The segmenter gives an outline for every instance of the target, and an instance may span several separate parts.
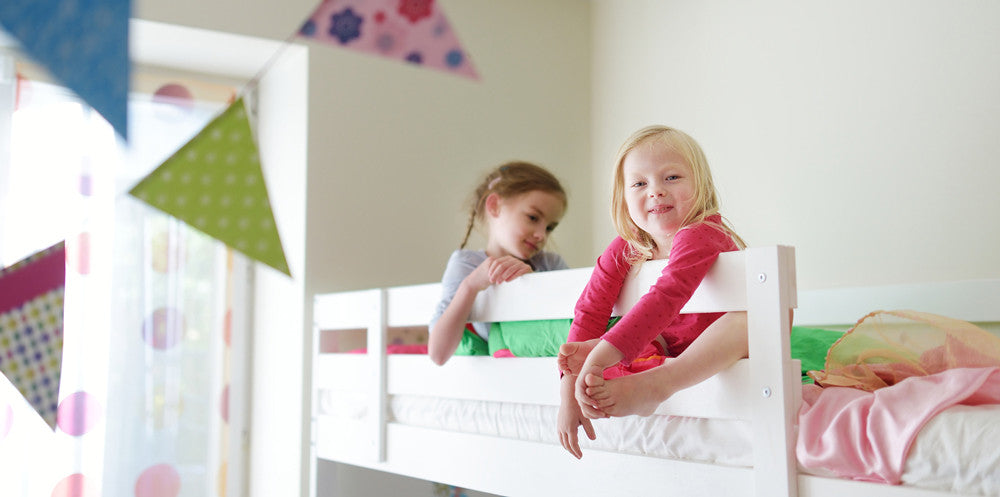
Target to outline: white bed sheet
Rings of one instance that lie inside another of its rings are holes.
[[[922,488],[947,491],[971,495],[1000,496],[1000,405],[983,406],[956,406],[942,412],[927,424],[913,443],[902,478],[904,484]],[[752,432],[749,422],[734,420],[713,420],[658,415],[649,417],[632,416],[593,421],[598,440],[590,441],[579,431],[585,458],[587,450],[601,450],[742,467],[752,467]],[[556,433],[557,407],[415,396],[391,396],[388,408],[389,421],[401,424],[555,444],[559,443]],[[367,413],[362,393],[325,389],[318,392],[318,413],[353,420],[363,420]]]

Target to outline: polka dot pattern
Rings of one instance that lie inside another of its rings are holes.
[[[54,424],[61,369],[63,288],[46,293],[9,312],[0,314],[0,367],[9,380],[50,425]]]
[[[232,321],[233,317],[231,307],[225,312],[224,321],[223,339],[227,348],[231,346],[232,338]]]
[[[155,102],[167,104],[186,110],[191,110],[194,105],[194,100],[193,95],[189,89],[183,85],[176,83],[169,83],[160,87],[154,92],[153,99]]]
[[[210,123],[195,137],[131,190],[132,195],[157,208],[184,221],[193,227],[223,242],[235,250],[287,274],[289,270],[280,241],[267,193],[256,147],[244,103],[241,98]]]
[[[227,487],[228,465],[224,460],[220,465],[217,475],[217,493],[218,497],[227,497]]]
[[[82,232],[77,235],[77,242],[72,253],[75,264],[76,272],[81,275],[88,275],[90,272],[90,264],[91,258],[90,256],[91,236],[89,232]]]
[[[135,497],[175,497],[179,494],[181,485],[180,475],[172,465],[168,464],[159,464],[149,467],[142,472],[138,478],[135,485]]]
[[[143,339],[147,344],[155,349],[162,350],[170,349],[178,344],[185,334],[185,320],[183,315],[179,310],[169,307],[164,307],[155,310],[145,321],[143,327]]]
[[[98,493],[94,490],[93,485],[90,480],[80,473],[74,473],[62,479],[56,484],[51,493],[51,497],[98,497]]]
[[[228,424],[229,420],[229,385],[227,384],[223,389],[220,398],[220,413],[224,422]]]
[[[72,394],[63,399],[58,408],[58,426],[65,433],[72,436],[82,436],[93,428],[103,415],[101,406],[93,396],[83,391],[79,391]]]

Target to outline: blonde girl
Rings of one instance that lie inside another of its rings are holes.
[[[504,164],[489,173],[476,189],[472,197],[468,226],[461,247],[452,253],[442,277],[442,297],[430,322],[428,349],[431,359],[438,365],[444,364],[462,344],[464,349],[477,348],[485,351],[485,342],[488,338],[488,325],[484,323],[467,323],[474,299],[479,292],[494,284],[510,281],[528,272],[566,269],[567,265],[560,255],[542,250],[549,236],[561,219],[567,207],[567,196],[557,178],[545,169],[532,163],[518,161]],[[487,240],[485,250],[464,249],[474,226],[484,226]]]
[[[721,252],[743,249],[746,245],[719,214],[719,202],[705,155],[693,139],[681,131],[663,126],[650,126],[633,133],[620,148],[615,162],[612,215],[618,234],[597,261],[593,274],[578,302],[568,340],[561,348],[558,363],[563,374],[558,429],[562,445],[577,458],[582,457],[577,437],[581,425],[589,438],[597,438],[589,419],[630,414],[648,415],[675,391],[700,381],[747,355],[745,313],[678,314]],[[627,274],[634,265],[653,259],[670,259],[656,283],[621,320],[605,333],[608,320]],[[604,370],[619,363],[627,365],[637,358],[652,355],[675,357],[652,369],[614,379],[604,379]]]

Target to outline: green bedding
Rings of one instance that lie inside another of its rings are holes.
[[[503,355],[501,351],[508,350],[510,355],[518,357],[556,357],[560,345],[566,342],[572,319],[522,321],[491,323],[489,342],[466,330],[455,355]],[[790,341],[792,358],[801,360],[801,365],[803,382],[813,382],[806,375],[806,371],[823,370],[827,352],[832,344],[843,335],[843,332],[816,328],[793,326]],[[609,328],[619,319],[615,317],[609,324]]]
[[[802,383],[813,383],[812,379],[805,374],[809,371],[824,370],[827,353],[830,348],[837,340],[843,336],[844,332],[838,331],[814,328],[792,326],[790,341],[792,358],[801,360]]]

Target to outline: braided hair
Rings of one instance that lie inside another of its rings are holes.
[[[484,218],[486,200],[489,195],[495,193],[501,198],[509,198],[534,191],[541,191],[555,194],[562,199],[564,210],[567,205],[567,196],[557,178],[547,170],[533,163],[522,161],[511,161],[499,166],[487,174],[475,190],[470,200],[470,213],[466,233],[459,248],[465,248],[477,221],[481,222]]]

